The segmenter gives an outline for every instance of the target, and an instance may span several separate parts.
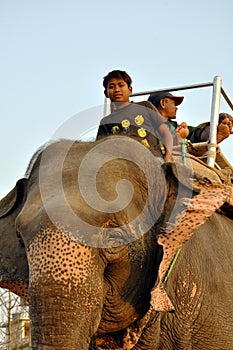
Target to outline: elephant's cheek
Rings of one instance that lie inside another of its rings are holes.
[[[58,230],[46,229],[36,236],[29,246],[28,252],[29,272],[30,276],[29,289],[30,316],[32,321],[32,337],[33,349],[45,349],[49,346],[54,349],[61,350],[88,349],[91,337],[97,330],[101,315],[103,295],[102,286],[102,280],[103,272],[100,267],[96,262],[96,256],[91,248],[80,246],[67,235]]]

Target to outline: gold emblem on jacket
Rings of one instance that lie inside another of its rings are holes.
[[[122,121],[121,124],[124,129],[128,129],[130,126],[130,121],[126,119]]]
[[[144,138],[147,134],[146,130],[143,128],[139,128],[137,131],[137,132],[139,136],[139,137]]]
[[[119,134],[120,130],[119,126],[115,125],[116,126],[113,126],[111,130],[112,132],[112,134]]]
[[[150,146],[150,145],[147,139],[142,139],[141,142],[143,145],[149,148]]]
[[[144,117],[141,115],[137,115],[134,119],[134,120],[137,126],[138,125],[139,126],[143,124],[144,122]]]

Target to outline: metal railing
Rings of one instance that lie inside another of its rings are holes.
[[[166,88],[167,89],[161,89],[153,90],[138,92],[131,94],[131,97],[135,97],[149,95],[154,93],[165,92],[172,92],[177,91],[186,90],[209,87],[213,86],[212,96],[212,100],[210,120],[210,133],[208,145],[207,160],[207,164],[213,168],[215,164],[217,144],[217,128],[219,116],[221,94],[232,111],[233,109],[233,104],[228,96],[224,90],[222,86],[222,78],[219,76],[215,76],[212,82],[182,86]],[[108,114],[108,109],[109,105],[108,100],[110,99],[105,99],[104,115]]]
[[[233,111],[233,104],[222,87],[222,78],[219,76],[215,76],[212,82],[210,82],[199,84],[189,85],[185,86],[173,87],[166,89],[153,90],[141,92],[133,93],[130,97],[136,97],[145,95],[149,95],[154,93],[165,92],[171,92],[185,90],[200,88],[209,87],[213,86],[212,96],[212,100],[210,120],[210,132],[208,145],[207,160],[207,164],[213,168],[215,164],[217,144],[217,128],[219,116],[221,94],[229,106]]]

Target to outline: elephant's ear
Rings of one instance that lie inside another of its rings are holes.
[[[172,174],[176,179],[180,183],[186,187],[191,188],[195,191],[199,192],[197,188],[194,188],[193,178],[198,179],[208,179],[208,181],[213,182],[223,183],[220,178],[215,169],[210,168],[207,164],[201,163],[197,160],[191,159],[190,160],[187,166],[182,163],[179,158],[175,158],[175,162],[169,163],[164,163],[162,166],[168,179]],[[223,182],[228,184],[225,181]]]
[[[163,246],[163,250],[164,252],[162,261],[159,268],[158,277],[158,283],[151,292],[151,304],[156,311],[168,311],[173,309],[172,304],[167,295],[163,284],[165,277],[172,262],[176,254],[182,246],[200,226],[204,224],[209,217],[217,210],[221,207],[226,200],[232,196],[232,187],[230,186],[220,184],[216,182],[213,183],[195,180],[194,188],[199,189],[199,194],[190,199],[182,199],[186,205],[186,209],[176,216],[176,221],[172,224],[168,222],[165,228],[163,228],[158,236],[158,243]]]
[[[192,168],[187,167],[182,164],[178,162],[168,162],[161,165],[165,173],[167,179],[169,180],[169,179],[171,175],[175,177],[176,180],[185,186],[189,188],[193,188],[193,181],[192,183],[193,175],[194,175],[192,169]]]
[[[8,215],[18,207],[18,205],[22,203],[25,194],[27,179],[22,179],[18,180],[15,186],[0,202],[0,218],[2,218]]]

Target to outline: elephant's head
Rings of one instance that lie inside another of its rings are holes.
[[[109,333],[116,334],[139,320],[146,320],[146,316],[151,304],[151,289],[157,284],[156,294],[152,294],[153,304],[157,306],[165,294],[161,290],[161,279],[173,253],[173,238],[170,233],[176,225],[177,214],[183,211],[187,206],[183,199],[190,199],[193,206],[192,197],[200,191],[195,191],[185,179],[179,182],[174,174],[174,166],[162,165],[146,148],[135,141],[124,137],[114,137],[107,140],[89,143],[61,141],[48,146],[35,160],[27,181],[27,196],[22,208],[15,212],[17,231],[23,242],[28,261],[29,273],[29,286],[28,290],[32,331],[33,349],[39,350],[48,348],[59,349],[88,350],[94,336],[101,336]],[[169,220],[171,224],[166,233],[166,224]],[[179,244],[183,243],[186,239],[182,233],[182,240]]]
[[[0,287],[9,289],[23,298],[27,299],[28,297],[27,289],[29,280],[27,259],[25,249],[23,242],[17,235],[15,225],[15,220],[23,206],[25,200],[27,179],[20,179],[17,183],[13,190],[5,197],[0,202],[0,275]]]

